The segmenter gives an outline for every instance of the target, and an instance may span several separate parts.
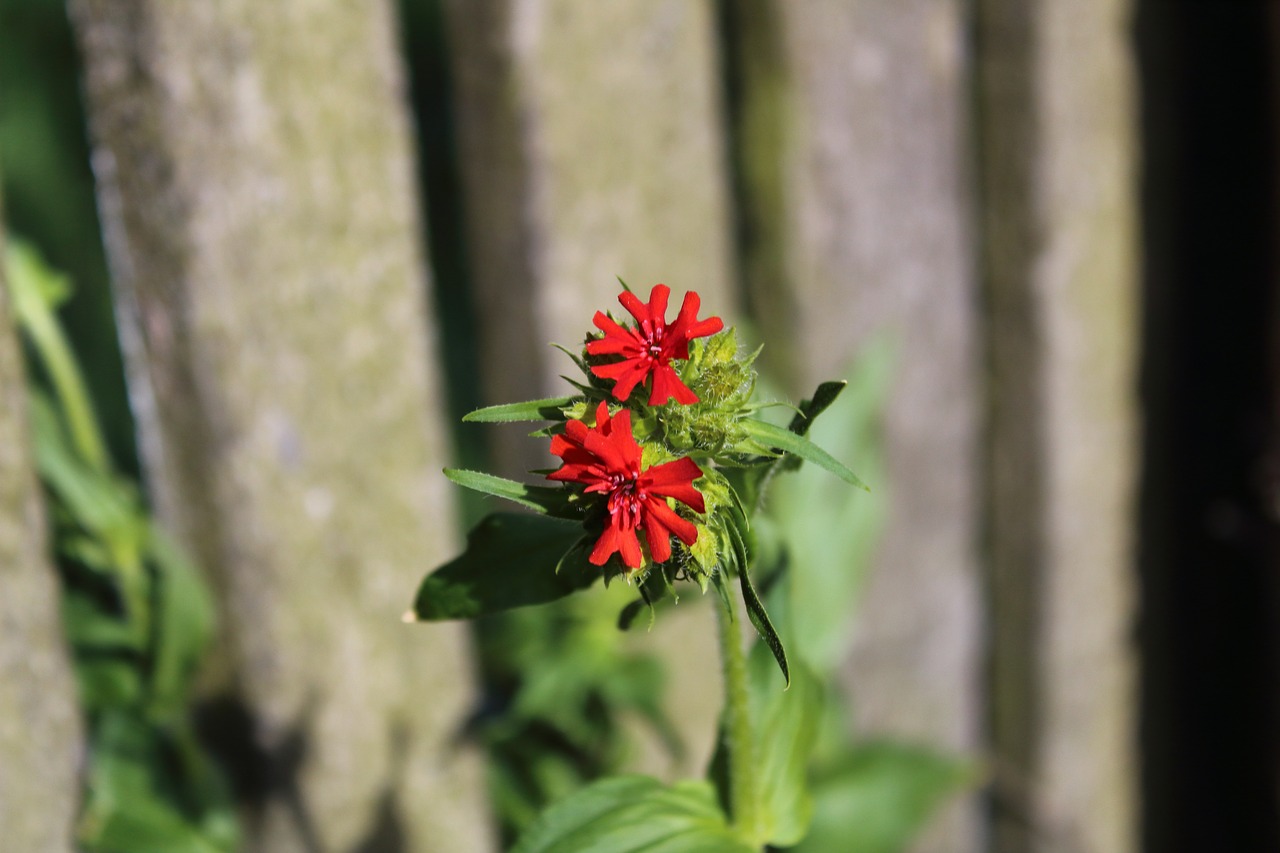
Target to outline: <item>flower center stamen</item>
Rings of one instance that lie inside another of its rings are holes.
[[[629,527],[639,526],[645,493],[638,488],[638,471],[630,474],[615,473],[608,476],[609,494],[607,506],[611,516],[622,515],[624,524]]]

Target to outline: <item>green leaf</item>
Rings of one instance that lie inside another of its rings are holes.
[[[494,513],[481,520],[468,536],[466,549],[462,555],[441,567],[424,579],[417,593],[413,611],[418,620],[464,619],[524,606],[547,603],[588,587],[603,574],[602,569],[587,562],[587,542],[581,525],[546,517],[511,513]]]
[[[738,525],[731,522],[728,527],[735,551],[739,556],[738,574],[742,593],[748,616],[753,626],[772,654],[786,682],[786,686],[790,687],[790,672],[784,646],[765,609],[750,578],[745,546]]]
[[[574,513],[569,501],[569,493],[565,489],[528,485],[494,475],[470,470],[445,468],[444,475],[454,483],[481,493],[503,498],[540,513],[563,517],[573,517]]]
[[[825,451],[802,436],[784,428],[765,422],[752,419],[745,419],[738,422],[748,436],[763,444],[771,446],[822,467],[850,484],[868,491],[871,491],[852,471]]]
[[[771,612],[785,624],[788,651],[821,672],[830,670],[846,657],[861,597],[885,522],[890,498],[885,489],[851,499],[846,485],[815,466],[804,466],[793,474],[772,481],[767,514],[753,520],[760,544],[784,550],[792,567],[785,582],[775,585],[768,602]],[[868,482],[883,482],[884,454],[882,414],[894,374],[894,351],[885,343],[867,349],[847,371],[850,381],[837,406],[813,424],[809,438],[839,458],[858,460],[859,469]],[[785,607],[775,598],[784,586],[790,592],[790,601]]]
[[[76,679],[81,706],[86,711],[95,712],[110,708],[123,708],[135,706],[143,696],[143,682],[138,659],[119,655],[94,654],[85,656],[78,654],[75,662],[74,673]]]
[[[907,848],[944,800],[974,784],[977,777],[972,764],[920,747],[890,742],[876,742],[857,747],[832,770],[824,774],[814,785],[814,816],[808,836],[792,850],[796,853],[830,853],[833,849],[852,853],[897,853]]]
[[[490,423],[504,423],[541,420],[555,420],[562,419],[561,409],[582,398],[575,396],[567,396],[491,406],[473,411],[463,417],[463,422]]]
[[[652,778],[641,776],[619,776],[596,782],[546,810],[523,835],[510,853],[759,853],[756,849],[734,836],[709,784],[701,781],[685,781],[669,787]]]
[[[188,688],[202,656],[212,639],[214,626],[214,606],[207,590],[193,564],[188,561],[175,544],[157,530],[152,530],[148,556],[154,569],[155,623],[155,649],[152,666],[150,709],[161,716],[179,714],[186,704]]]
[[[106,712],[96,727],[86,782],[85,802],[77,832],[81,846],[96,853],[229,853],[237,848],[235,820],[225,788],[210,766],[202,760],[188,732],[162,733],[129,712]]]
[[[120,542],[136,552],[140,536],[140,522],[135,492],[122,481],[96,469],[80,459],[65,432],[53,403],[47,395],[36,392],[31,395],[30,402],[37,467],[41,477],[65,504],[77,523],[101,539],[110,542]]]
[[[752,717],[757,733],[758,777],[760,781],[762,824],[770,844],[785,847],[799,842],[807,833],[813,809],[807,774],[808,764],[817,738],[824,705],[823,687],[815,674],[801,662],[795,667],[789,690],[777,691],[772,660],[758,644],[749,659],[752,700]]]
[[[840,395],[848,384],[845,380],[821,382],[811,398],[802,402],[799,408],[799,412],[794,416],[788,427],[789,431],[802,436],[807,434],[817,417],[830,407]]]

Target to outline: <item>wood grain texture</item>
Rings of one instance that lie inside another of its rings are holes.
[[[456,543],[450,497],[438,470],[444,462],[432,336],[425,321],[424,272],[401,78],[388,3],[341,5],[302,2],[187,4],[133,0],[84,0],[73,7],[86,65],[95,159],[143,453],[159,514],[213,576],[222,607],[223,640],[218,687],[244,707],[250,725],[239,753],[252,753],[255,799],[247,813],[252,849],[277,853],[318,850],[488,849],[489,839],[476,760],[450,743],[472,696],[461,626],[405,626],[399,621],[423,572],[450,555]]]
[[[991,735],[997,759],[996,843],[999,850],[1126,852],[1135,848],[1136,732],[1133,716],[1133,549],[1136,406],[1137,289],[1133,98],[1127,1],[1017,3],[990,0],[977,5],[979,128],[984,219],[984,270],[990,309],[990,542],[993,618]]]
[[[487,394],[495,403],[560,392],[566,387],[557,375],[575,370],[566,357],[547,346],[552,341],[573,348],[582,342],[596,310],[617,310],[618,276],[645,296],[654,283],[667,282],[677,300],[684,290],[698,290],[708,311],[732,317],[736,307],[730,291],[729,233],[712,21],[708,2],[628,2],[597,4],[532,0],[485,0],[447,4],[457,89],[459,144],[467,209],[469,254],[481,324],[481,356]],[[547,461],[498,447],[499,456],[513,472]]]
[[[793,396],[810,392],[817,381],[844,376],[856,355],[877,337],[889,338],[897,354],[883,417],[885,481],[872,483],[873,495],[848,499],[887,501],[887,525],[866,588],[856,606],[857,632],[844,674],[861,732],[905,737],[968,754],[978,749],[982,708],[978,539],[979,345],[967,166],[964,3],[929,0],[887,3],[835,0],[795,3],[758,1],[739,17],[743,74],[737,144],[746,208],[744,259],[754,315],[765,331],[771,367],[786,377]],[[973,804],[962,804],[945,815],[922,844],[924,851],[978,850],[978,816]]]
[[[25,373],[5,280],[3,226],[0,222],[0,591],[0,745],[0,827],[4,827],[4,843],[14,850],[73,851],[74,825],[79,808],[79,766],[84,748],[79,710],[59,609],[60,585],[49,558],[43,503],[34,469],[29,431]]]
[[[636,0],[588,4],[562,0],[455,0],[446,5],[454,73],[469,258],[479,317],[482,373],[489,402],[506,402],[568,391],[559,375],[577,372],[570,360],[547,344],[581,345],[596,310],[623,312],[616,301],[619,275],[645,297],[655,282],[673,288],[673,310],[685,290],[698,290],[707,314],[736,315],[730,288],[729,230],[711,5],[703,0]],[[673,712],[690,744],[688,759],[678,768],[659,768],[680,774],[699,773],[710,748],[719,701],[715,655],[688,656],[686,649],[706,646],[716,634],[711,611],[697,596],[685,595],[679,608],[653,631],[676,684]],[[530,441],[520,428],[490,431],[497,469],[512,477],[553,464],[545,443]]]

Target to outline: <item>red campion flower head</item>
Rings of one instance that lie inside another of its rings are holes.
[[[665,317],[670,290],[664,283],[653,286],[647,306],[627,290],[617,298],[637,321],[637,328],[622,327],[602,311],[595,313],[594,324],[604,333],[604,337],[589,341],[585,348],[590,355],[621,355],[622,361],[594,366],[590,369],[598,377],[617,380],[612,391],[616,399],[625,402],[634,388],[649,376],[653,377],[648,405],[661,405],[673,397],[680,403],[686,405],[698,402],[698,397],[680,379],[671,365],[672,359],[689,359],[689,343],[692,339],[715,334],[723,328],[723,321],[718,317],[696,320],[701,298],[693,291],[687,292],[676,320],[668,326]]]
[[[671,497],[700,513],[705,512],[703,496],[692,486],[692,481],[702,476],[702,470],[688,457],[642,469],[642,450],[633,436],[630,411],[624,408],[610,419],[606,402],[601,402],[597,410],[594,429],[581,420],[568,420],[565,433],[552,437],[551,452],[564,460],[562,467],[547,476],[552,480],[585,484],[585,493],[598,493],[607,496],[608,521],[589,558],[593,564],[602,565],[617,551],[628,568],[640,568],[643,558],[636,531],[643,528],[652,559],[660,564],[672,556],[670,537],[673,532],[686,545],[692,545],[698,537],[695,525],[677,514],[666,501]]]

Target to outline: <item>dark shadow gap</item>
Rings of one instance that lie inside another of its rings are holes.
[[[1141,380],[1144,410],[1139,553],[1142,669],[1140,693],[1144,849],[1156,853],[1214,850],[1269,851],[1279,850],[1277,695],[1277,554],[1276,491],[1277,371],[1269,361],[1277,342],[1277,145],[1274,78],[1276,36],[1268,29],[1269,3],[1209,3],[1138,0],[1135,30],[1142,112],[1143,359]]]
[[[455,132],[455,111],[448,42],[440,0],[401,0],[399,4],[402,49],[408,72],[411,109],[417,133],[417,171],[424,208],[422,237],[433,273],[427,321],[435,331],[436,357],[441,368],[454,463],[473,468],[483,467],[486,453],[481,434],[461,427],[460,417],[482,405],[476,310],[472,293],[464,223],[464,205]],[[468,503],[463,515],[474,515]]]

